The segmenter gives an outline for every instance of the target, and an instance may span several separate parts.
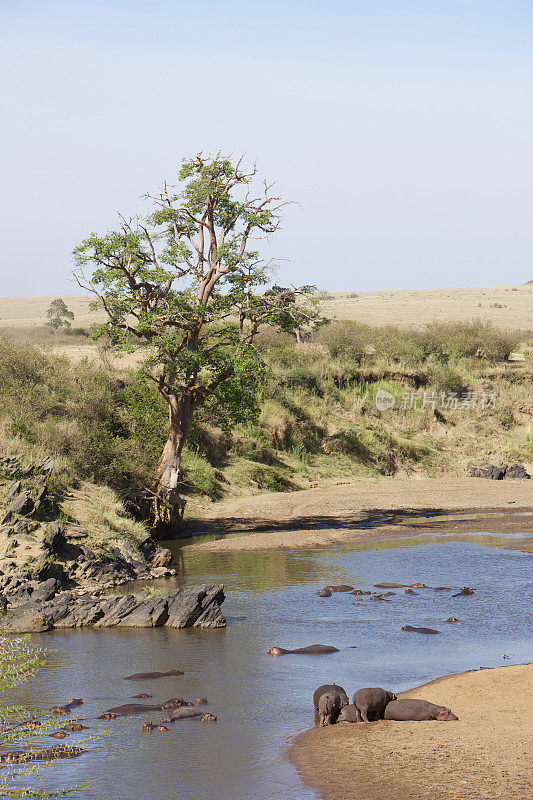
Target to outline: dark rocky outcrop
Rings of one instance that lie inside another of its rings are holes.
[[[45,601],[34,598],[33,592],[14,607],[8,607],[0,621],[0,631],[17,633],[46,631],[54,628],[95,627],[160,627],[164,626],[177,628],[196,627],[225,627],[226,621],[220,606],[225,598],[223,584],[208,586],[180,588],[164,598],[127,595],[108,597],[64,591]],[[41,584],[35,592],[41,592],[45,584]]]
[[[494,480],[513,479],[530,479],[531,477],[523,467],[517,464],[509,465],[499,465],[484,464],[484,465],[471,467],[470,476]]]

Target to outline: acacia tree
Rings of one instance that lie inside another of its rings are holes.
[[[181,460],[195,410],[209,398],[234,395],[257,382],[262,360],[252,343],[262,324],[278,325],[290,315],[297,326],[318,316],[313,286],[291,288],[294,300],[287,304],[286,292],[265,292],[274,264],[262,260],[252,242],[270,236],[279,228],[282,199],[272,193],[272,185],[264,182],[256,192],[256,167],[246,171],[240,159],[235,163],[220,154],[213,157],[201,155],[183,161],[176,186],[165,183],[158,193],[143,196],[152,204],[150,214],[129,219],[120,216],[119,229],[100,236],[93,234],[74,249],[77,283],[95,293],[107,316],[107,322],[93,327],[93,336],[106,336],[109,348],[128,352],[140,346],[147,347],[146,374],[154,380],[169,409],[169,433],[150,493],[150,513],[153,532],[160,538],[172,537],[180,526],[184,505],[179,493]]]

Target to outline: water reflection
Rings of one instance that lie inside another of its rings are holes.
[[[225,553],[183,552],[175,580],[155,582],[161,586],[224,582],[228,598],[224,606],[229,626],[224,630],[111,630],[59,631],[34,637],[37,642],[56,648],[42,676],[18,694],[45,707],[81,695],[88,700],[82,711],[93,731],[109,727],[113,733],[80,759],[50,767],[41,787],[99,777],[98,783],[78,794],[83,798],[126,797],[130,800],[166,800],[175,796],[185,800],[311,800],[315,794],[303,785],[283,754],[294,734],[312,725],[311,698],[315,686],[335,679],[351,693],[360,685],[382,685],[398,691],[446,673],[470,668],[523,662],[533,657],[528,643],[530,555],[488,547],[504,537],[422,535],[416,538],[360,543],[336,548],[295,551]],[[150,691],[158,701],[177,694],[187,697],[207,696],[219,722],[211,725],[192,721],[176,722],[167,733],[141,733],[142,717],[120,719],[110,723],[95,721],[95,716],[139,691]],[[323,600],[313,593],[326,583],[345,583],[367,589],[382,581],[476,587],[474,597],[452,598],[449,593],[421,591],[414,598],[399,590],[390,603],[374,603],[341,593]],[[319,642],[336,646],[341,652],[325,657],[286,656],[275,660],[265,652],[271,646],[293,647]],[[133,672],[176,668],[184,669],[185,675],[133,687],[122,677]],[[426,637],[399,631],[406,624],[431,626],[441,631],[440,636]],[[456,626],[442,623],[450,615],[460,619]]]

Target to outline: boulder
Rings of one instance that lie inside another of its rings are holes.
[[[60,589],[60,583],[56,578],[52,577],[42,582],[35,584],[32,588],[32,592],[31,597],[34,602],[37,601],[45,602],[51,600]]]
[[[182,588],[169,598],[167,627],[181,628],[194,626],[201,627],[225,627],[226,621],[219,607],[225,598],[222,585],[221,585]]]
[[[42,541],[44,547],[48,548],[51,553],[58,553],[66,546],[67,541],[64,535],[64,530],[62,526],[56,522],[51,522],[46,527]]]
[[[168,548],[164,548],[157,546],[151,559],[151,568],[162,567],[169,567],[173,562],[174,558],[172,552]]]

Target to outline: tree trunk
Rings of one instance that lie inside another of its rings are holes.
[[[168,398],[170,429],[169,437],[165,445],[156,476],[155,489],[152,501],[151,512],[151,524],[153,536],[157,539],[169,539],[178,536],[181,528],[186,500],[180,497],[179,488],[181,477],[181,461],[183,448],[189,435],[193,414],[193,404],[191,394],[185,393],[179,402],[177,397],[173,395]]]

